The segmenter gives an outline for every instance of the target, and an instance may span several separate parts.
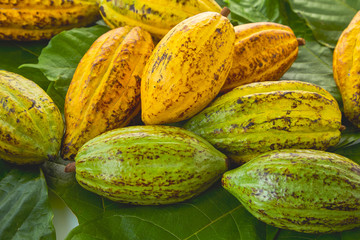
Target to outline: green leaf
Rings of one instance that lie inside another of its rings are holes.
[[[147,207],[141,206],[132,207],[126,206],[121,206],[115,210],[111,210],[104,213],[94,220],[89,221],[81,224],[70,233],[67,239],[112,239],[114,235],[121,239],[155,239],[227,239],[265,239],[265,229],[266,225],[257,220],[253,217],[240,205],[238,201],[231,196],[223,189],[218,185],[202,195],[188,202],[167,206],[158,207],[151,206]],[[94,238],[87,238],[90,236]]]
[[[6,163],[2,160],[0,160],[0,233],[1,239],[17,239],[21,240],[26,239],[55,239],[55,231],[52,222],[53,214],[49,204],[47,188],[46,182],[41,170],[37,167],[19,167]]]
[[[61,95],[65,98],[66,91],[71,81],[73,75],[78,64],[83,56],[90,47],[93,42],[101,35],[109,30],[108,26],[96,25],[88,28],[75,28],[68,31],[64,31],[52,38],[47,46],[42,51],[37,64],[23,64],[21,67],[25,69],[32,68],[41,70],[50,81],[58,81],[62,83],[51,86]]]
[[[244,0],[240,1],[236,0],[226,0],[228,6],[231,11],[231,19],[234,26],[241,24],[255,22],[276,22],[287,25],[288,24],[285,10],[283,1],[254,0]]]
[[[226,6],[226,2],[225,4],[224,0],[216,0],[217,3],[222,7]]]
[[[294,11],[306,20],[306,24],[311,28],[316,39],[321,43],[329,47],[334,48],[340,35],[342,32],[350,22],[353,17],[360,8],[360,2],[357,0],[319,0],[315,1],[301,0],[289,0],[290,3]]]
[[[60,91],[62,90],[57,90],[55,87],[55,86],[57,82],[51,82],[46,92],[50,96],[61,112],[63,115],[64,113],[65,98],[66,92],[65,94]]]
[[[36,69],[19,69],[19,66],[25,63],[36,63],[41,52],[42,48],[46,46],[47,42],[44,41],[40,42],[30,42],[24,43],[20,42],[0,41],[0,56],[2,56],[0,59],[0,69],[12,72],[17,73],[35,82],[42,88],[46,90],[49,84],[49,82],[46,78],[42,73],[42,72]]]

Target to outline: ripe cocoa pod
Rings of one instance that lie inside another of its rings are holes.
[[[342,33],[334,50],[333,57],[333,71],[334,79],[340,91],[342,97],[345,115],[355,126],[360,127],[360,87],[359,89],[360,79],[359,75],[360,71],[360,43],[359,39],[360,33],[360,10],[354,17],[346,29]]]
[[[181,128],[166,126],[132,126],[109,131],[89,141],[81,147],[75,159],[76,165],[76,178],[80,185],[88,190],[117,202],[128,203],[139,205],[153,205],[177,203],[191,198],[206,190],[215,182],[220,179],[221,175],[227,170],[227,161],[225,156],[204,140],[196,135]]]
[[[183,21],[171,30],[157,45],[144,70],[141,88],[142,121],[146,124],[157,124],[177,122],[187,119],[194,115],[202,109],[215,98],[224,83],[231,66],[232,60],[234,37],[234,31],[230,22],[226,17],[214,12],[205,12],[189,18]]]
[[[99,18],[99,9],[96,0],[11,0],[0,0],[0,40],[7,40],[30,41],[34,40],[49,39],[53,36],[61,31],[77,27],[85,26],[95,21]]]
[[[21,165],[26,164],[38,164],[50,159],[54,159],[58,154],[63,134],[64,127],[62,115],[57,107],[48,95],[37,85],[32,81],[14,73],[1,70],[0,73],[0,137],[0,158],[9,162]]]
[[[132,28],[127,26],[109,31],[98,38],[83,57],[76,70],[68,90],[65,101],[65,114],[66,130],[62,146],[61,156],[65,159],[74,159],[79,148],[86,142],[92,138],[106,131],[125,126],[136,116],[140,109],[140,90],[141,78],[145,64],[150,56],[154,46],[150,34],[138,27]]]
[[[238,86],[253,82],[270,81],[275,81],[280,79],[283,75],[291,66],[296,59],[298,54],[298,46],[305,43],[303,39],[297,39],[291,28],[282,24],[267,22],[260,22],[256,23],[252,23],[239,25],[235,27],[235,39],[233,59],[233,64],[221,92],[226,92]]]
[[[131,26],[139,26],[158,38],[160,39],[171,29],[176,25],[187,18],[200,13],[208,11],[219,12],[221,11],[221,7],[213,0],[205,0],[201,1],[197,0],[184,1],[162,0],[163,1],[147,0],[136,1],[128,0],[100,0],[100,11],[103,19],[111,28],[115,28],[126,25]]]
[[[323,233],[340,232],[360,226],[360,166],[351,160],[337,154],[316,150],[287,149],[263,154],[236,169],[226,172],[222,178],[222,186],[233,194],[252,215],[268,224],[278,227],[306,233]]]
[[[185,123],[184,128],[201,136],[231,158],[236,165],[246,162],[262,153],[277,149],[292,148],[304,148],[324,150],[337,144],[340,139],[341,115],[337,102],[327,91],[313,84],[297,81],[270,81],[247,84],[240,86],[214,100],[211,105]]]

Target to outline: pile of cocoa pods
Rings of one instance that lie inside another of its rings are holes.
[[[0,133],[0,158],[19,165],[39,164],[60,157],[71,162],[66,168],[67,172],[75,171],[76,179],[81,186],[88,190],[117,202],[139,205],[154,205],[178,203],[197,196],[221,179],[223,187],[231,193],[257,218],[273,226],[308,233],[340,232],[360,226],[360,166],[351,160],[325,150],[341,141],[342,115],[338,103],[331,94],[321,87],[307,82],[280,79],[297,58],[299,47],[305,44],[304,40],[296,37],[290,27],[276,23],[262,22],[233,26],[227,17],[229,9],[222,9],[214,0],[196,1],[166,1],[162,4],[152,1],[78,0],[27,1],[9,2],[0,11],[7,21],[0,21],[0,39],[28,41],[49,39],[60,31],[92,23],[101,17],[111,29],[96,40],[80,61],[66,94],[64,117],[46,92],[30,80],[12,72],[0,71]],[[356,126],[360,127],[360,67],[358,42],[360,18],[359,12],[340,37],[334,52],[334,78],[342,96],[345,117]]]

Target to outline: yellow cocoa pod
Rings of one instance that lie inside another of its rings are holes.
[[[49,39],[53,36],[61,31],[77,27],[85,26],[97,20],[99,16],[99,9],[96,0],[10,0],[0,0],[0,40],[11,40],[28,41],[45,39]]]
[[[221,91],[226,92],[238,86],[253,82],[272,81],[279,80],[283,75],[291,66],[296,59],[298,54],[298,46],[304,44],[304,39],[297,39],[291,28],[282,24],[267,22],[259,22],[240,25],[234,27],[235,31],[235,39],[233,60],[233,64],[225,83]]]
[[[333,57],[333,71],[334,79],[340,91],[342,97],[345,115],[355,126],[360,127],[360,89],[359,87],[360,81],[360,14],[360,10],[354,17],[346,29],[342,33],[334,50]]]
[[[161,124],[181,121],[189,118],[201,110],[214,99],[219,92],[224,83],[232,63],[233,46],[235,37],[233,27],[227,18],[216,12],[205,12],[186,19],[175,27],[159,42],[149,60],[144,70],[141,88],[142,119],[145,124]]]
[[[140,88],[142,72],[147,60],[150,56],[154,46],[150,34],[139,27],[121,27],[110,31],[99,37],[93,44],[81,60],[76,70],[68,90],[65,101],[65,114],[66,130],[62,145],[61,154],[64,159],[73,159],[81,146],[89,140],[106,131],[116,128],[126,126],[131,120],[140,111]]]
[[[161,38],[172,28],[177,24],[189,17],[199,13],[208,11],[221,12],[221,7],[213,0],[189,0],[185,1],[173,0],[164,0],[160,1],[154,0],[141,0],[137,1],[129,0],[100,0],[100,12],[105,22],[112,28],[114,28],[126,25],[133,26],[139,26],[146,30],[156,37]]]

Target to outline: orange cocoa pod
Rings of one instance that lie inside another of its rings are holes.
[[[296,59],[298,54],[298,46],[304,44],[304,39],[297,39],[290,27],[281,24],[269,22],[259,22],[240,25],[234,27],[235,33],[235,39],[233,59],[233,64],[228,76],[222,88],[221,92],[226,92],[238,86],[254,82],[271,81],[279,80],[283,75],[291,66]]]

